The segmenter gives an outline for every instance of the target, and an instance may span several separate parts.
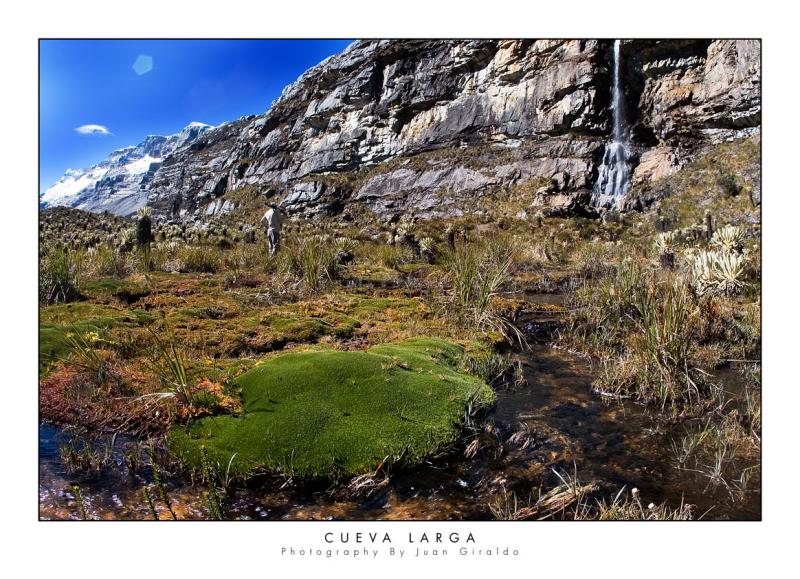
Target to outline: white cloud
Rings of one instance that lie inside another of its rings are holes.
[[[76,128],[75,131],[82,135],[106,136],[114,134],[110,132],[107,127],[101,125],[95,124],[86,124],[88,125],[83,125]]]

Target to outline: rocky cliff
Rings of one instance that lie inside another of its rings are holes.
[[[285,89],[266,114],[246,117],[209,132],[166,158],[148,184],[148,203],[164,218],[180,220],[204,219],[237,208],[236,191],[247,190],[280,197],[287,210],[311,214],[367,211],[389,214],[411,211],[422,217],[480,211],[490,206],[499,194],[526,198],[527,207],[558,213],[591,213],[590,195],[610,130],[611,40],[400,41],[359,41],[311,69]],[[757,131],[760,124],[760,45],[758,41],[696,40],[634,40],[621,43],[621,73],[634,156],[633,184],[667,175],[708,144]],[[634,185],[630,205],[636,205]]]
[[[707,143],[716,143],[759,131],[761,119],[761,85],[760,42],[755,40],[700,41],[696,40],[665,40],[661,41],[636,41],[625,44],[626,68],[625,72],[627,100],[635,106],[630,107],[634,134],[640,152],[639,163],[633,177],[634,184],[670,174],[681,164],[694,155]]]
[[[97,212],[108,211],[114,214],[124,216],[131,215],[147,203],[149,183],[165,158],[215,127],[194,121],[178,133],[168,136],[149,135],[139,144],[114,151],[103,161],[86,169],[68,169],[65,175],[43,193],[39,201],[43,208],[62,206]]]

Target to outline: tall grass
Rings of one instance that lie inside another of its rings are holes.
[[[480,378],[486,383],[491,385],[509,371],[512,366],[512,362],[510,358],[493,350],[481,350],[473,354],[466,355],[462,363],[466,370],[470,373]]]
[[[100,341],[98,333],[91,331],[85,333],[73,324],[69,331],[64,332],[63,341],[71,352],[70,363],[81,368],[89,373],[98,385],[103,384],[110,370],[110,364],[96,346]]]
[[[686,521],[693,520],[693,506],[682,502],[678,508],[670,508],[665,502],[658,505],[652,502],[645,506],[642,501],[638,489],[634,488],[628,493],[626,487],[622,487],[618,493],[609,501],[604,499],[597,501],[594,508],[584,503],[576,509],[576,520],[626,521],[632,521],[636,520],[643,521]]]
[[[752,472],[758,468],[758,455],[760,447],[760,403],[748,398],[749,394],[745,393],[745,399],[738,401],[732,400],[729,409],[711,417],[703,424],[693,428],[688,428],[684,435],[671,441],[678,468],[700,474],[708,479],[708,487],[726,489],[733,499],[743,499],[749,489]]]
[[[398,270],[403,265],[414,262],[414,252],[406,246],[400,245],[393,245],[383,244],[377,247],[376,253],[377,261],[383,266],[389,269]]]
[[[521,335],[508,320],[491,311],[491,302],[504,284],[510,280],[510,272],[515,259],[515,248],[509,240],[498,239],[491,242],[479,243],[460,243],[444,257],[443,270],[452,288],[451,302],[465,322],[476,327],[488,327],[501,333],[508,338],[515,337],[521,340]]]
[[[179,403],[189,406],[193,404],[193,399],[185,355],[177,345],[174,337],[168,334],[166,339],[160,338],[156,332],[151,330],[152,341],[155,348],[156,360],[154,367],[162,383],[175,397]]]
[[[649,275],[639,263],[630,259],[624,259],[613,274],[586,282],[569,297],[570,304],[576,314],[572,319],[572,333],[589,347],[590,353],[600,356],[606,354],[608,350],[617,350],[627,330],[626,324],[635,312],[633,297],[636,289],[644,284],[651,283]]]
[[[87,270],[97,277],[124,277],[128,272],[125,257],[112,246],[108,244],[102,244],[95,247],[91,254],[86,254]]]
[[[639,330],[631,339],[631,347],[643,378],[637,386],[641,399],[653,394],[663,407],[681,400],[699,403],[701,394],[693,377],[690,359],[692,341],[686,337],[691,333],[692,306],[686,286],[679,280],[664,285],[650,284],[639,286],[634,293],[634,304],[638,311],[635,319]]]
[[[319,290],[337,277],[337,249],[333,242],[319,235],[313,235],[304,237],[287,239],[281,254],[283,269],[303,282],[310,290]]]
[[[761,370],[759,365],[751,365],[745,372],[749,375],[749,379],[745,386],[743,394],[743,409],[742,414],[751,439],[760,442],[761,430]]]
[[[663,408],[677,409],[713,399],[717,391],[692,361],[695,348],[699,311],[684,280],[671,274],[646,268],[634,259],[625,259],[611,275],[589,281],[572,296],[573,317],[569,340],[603,360],[603,372],[594,384],[598,389],[620,396],[658,403]]]
[[[63,246],[56,246],[44,252],[40,260],[39,285],[39,294],[40,302],[47,304],[65,303],[77,300],[80,296],[81,278],[83,263],[83,253],[79,250],[73,250]]]
[[[84,476],[91,475],[97,475],[103,470],[114,463],[113,452],[117,434],[115,433],[101,446],[96,446],[86,440],[82,440],[77,437],[72,437],[66,442],[59,445],[59,455],[68,473],[72,474],[79,473]]]
[[[177,251],[177,258],[179,262],[179,268],[181,272],[215,273],[220,269],[221,261],[221,254],[219,249],[211,246],[204,246],[184,245]]]

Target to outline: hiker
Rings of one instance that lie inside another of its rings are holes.
[[[268,209],[262,218],[262,221],[267,229],[267,237],[270,257],[274,257],[279,248],[281,227],[282,223],[280,208],[275,203],[270,203]]]

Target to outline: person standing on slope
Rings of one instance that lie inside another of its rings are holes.
[[[264,224],[267,230],[267,237],[270,257],[274,257],[279,248],[282,219],[281,213],[279,207],[274,203],[270,203],[268,209],[261,220]]]

